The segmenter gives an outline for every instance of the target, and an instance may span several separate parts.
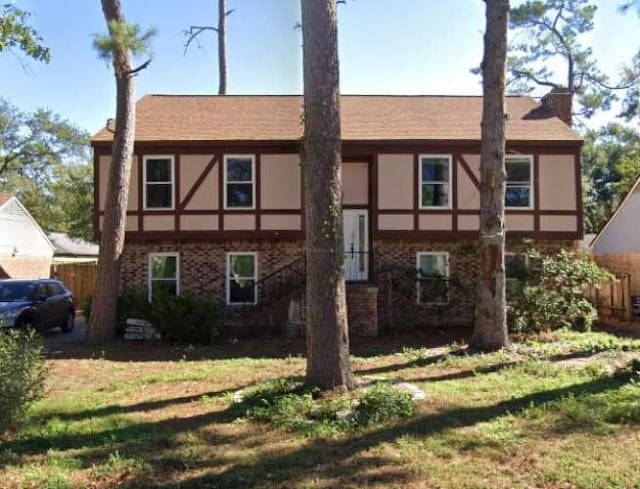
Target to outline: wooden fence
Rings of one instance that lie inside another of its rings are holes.
[[[599,315],[601,319],[605,319],[614,317],[624,321],[628,321],[632,319],[632,307],[630,289],[631,282],[630,275],[624,274],[617,274],[614,281],[609,283],[603,284],[599,287],[591,287],[586,291],[586,295],[589,300],[594,303],[598,310]]]
[[[82,309],[89,298],[93,295],[97,274],[97,263],[63,263],[61,264],[53,264],[51,267],[51,277],[61,280],[65,285],[69,289],[73,292],[77,309],[78,310]]]

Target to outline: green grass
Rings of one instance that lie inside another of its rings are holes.
[[[330,422],[319,421],[313,432],[291,429],[291,422],[315,404],[313,391],[298,391],[305,359],[272,351],[268,358],[233,357],[222,349],[198,352],[198,359],[184,359],[181,352],[161,351],[163,360],[144,361],[134,347],[129,358],[110,359],[114,352],[48,361],[51,372],[48,395],[31,409],[31,422],[19,435],[0,444],[0,487],[75,488],[150,487],[353,488],[495,488],[587,488],[640,487],[640,373],[640,342],[622,339],[606,334],[561,332],[545,338],[527,338],[505,351],[471,356],[457,343],[440,349],[380,347],[375,355],[358,356],[357,344],[352,358],[358,379],[399,380],[413,382],[428,394],[412,416],[344,430],[337,429],[332,417],[346,402],[342,398],[330,398],[321,406]],[[231,401],[240,388],[251,394],[251,406],[260,408],[250,416]],[[265,409],[262,402],[279,389],[284,396],[296,394],[274,410]],[[256,340],[255,349],[265,348]]]

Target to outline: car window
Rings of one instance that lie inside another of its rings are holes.
[[[47,284],[47,285],[49,292],[49,294],[53,296],[57,295],[61,295],[63,292],[62,288],[58,284],[52,283]]]
[[[43,297],[48,297],[49,293],[46,284],[37,284],[35,288],[33,295],[33,297],[37,299]]]
[[[12,302],[29,300],[30,297],[34,288],[33,284],[29,283],[15,283],[7,282],[1,283],[0,281],[0,302]]]

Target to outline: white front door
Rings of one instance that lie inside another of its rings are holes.
[[[344,246],[345,256],[345,277],[346,281],[355,281],[362,282],[368,280],[369,257],[368,252],[368,213],[366,209],[345,209],[343,213]]]

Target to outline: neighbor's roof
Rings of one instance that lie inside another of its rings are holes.
[[[302,136],[302,97],[292,95],[240,96],[148,95],[137,101],[136,140],[144,142],[159,141],[294,141]],[[399,96],[377,95],[346,95],[341,97],[342,139],[346,141],[407,140],[421,140],[476,141],[480,139],[480,125],[482,110],[482,96]],[[526,96],[507,97],[507,139],[514,141],[567,141],[578,142],[583,139],[559,119],[539,106],[535,100]],[[111,141],[113,135],[105,127],[92,138],[92,142]]]
[[[93,243],[84,240],[80,238],[71,237],[64,233],[58,232],[50,232],[46,234],[53,245],[54,249],[54,256],[98,256],[99,252],[99,246]]]
[[[6,203],[13,197],[14,197],[14,194],[6,193],[0,193],[0,207],[1,207]]]

